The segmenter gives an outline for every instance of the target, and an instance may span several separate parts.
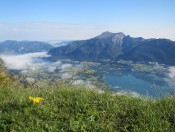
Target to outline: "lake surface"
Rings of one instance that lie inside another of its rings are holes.
[[[130,93],[136,96],[142,96],[161,97],[167,95],[171,95],[174,93],[175,89],[175,85],[172,78],[169,78],[168,75],[157,75],[149,73],[137,72],[135,72],[127,70],[107,70],[105,75],[104,73],[104,75],[103,79],[106,83],[110,85],[110,90],[115,91]]]

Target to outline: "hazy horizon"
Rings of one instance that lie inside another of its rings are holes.
[[[0,41],[9,40],[36,40],[40,41],[57,40],[79,40],[88,39],[96,36],[100,34],[105,31],[108,31],[116,33],[118,32],[122,32],[127,35],[131,35],[133,37],[156,38],[165,38],[175,40],[175,24],[175,18],[174,14],[175,10],[175,0],[149,0],[145,1],[135,0],[132,1],[128,0],[107,0],[109,1],[101,0],[100,2],[97,0],[84,0],[86,1],[76,0],[72,1],[66,0],[30,0],[26,1],[20,0],[6,0],[4,1],[0,1]]]
[[[73,39],[75,40],[71,39],[8,39],[0,40],[0,42],[9,41],[7,40],[14,41],[34,41],[49,42],[53,42],[51,41],[55,42],[70,41],[83,40],[87,40],[95,37],[103,33],[104,32],[109,32],[111,31],[104,31],[100,33],[93,36],[89,38],[79,39]],[[132,37],[137,37],[135,38],[139,37],[143,37],[145,39],[168,39],[174,41],[175,41],[175,39],[171,39],[163,37],[149,37],[137,36],[133,36],[129,34],[127,34],[123,33],[127,36],[128,35]],[[113,33],[121,33],[119,32],[111,32]]]

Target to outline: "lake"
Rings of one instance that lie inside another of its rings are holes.
[[[138,72],[127,70],[119,69],[114,69],[112,70],[106,70],[106,72],[103,77],[103,79],[106,83],[110,85],[110,90],[113,91],[117,91],[125,93],[130,93],[136,96],[142,96],[161,97],[167,95],[171,95],[174,93],[175,89],[175,85],[172,78],[169,77],[168,74],[158,75],[152,74],[150,73]]]

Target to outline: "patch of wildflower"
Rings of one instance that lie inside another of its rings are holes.
[[[32,103],[38,103],[44,100],[43,98],[37,97],[36,98],[31,96],[29,96],[29,100],[32,101],[34,102]]]

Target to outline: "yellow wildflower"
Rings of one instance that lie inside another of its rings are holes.
[[[45,99],[38,97],[35,98],[31,96],[29,96],[29,100],[33,101],[34,103],[38,103],[43,100]]]

